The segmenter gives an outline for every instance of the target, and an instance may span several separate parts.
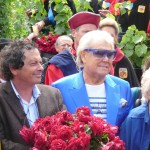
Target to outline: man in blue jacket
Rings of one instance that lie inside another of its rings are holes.
[[[74,113],[77,108],[83,106],[87,106],[91,109],[91,113],[96,116],[100,117],[104,119],[111,124],[114,125],[120,126],[128,114],[128,113],[132,107],[131,94],[130,86],[128,82],[121,79],[117,77],[111,76],[109,73],[112,66],[113,59],[115,58],[116,52],[114,48],[114,41],[110,34],[104,31],[94,30],[96,31],[91,31],[82,36],[79,42],[79,45],[77,49],[77,61],[78,67],[82,69],[79,73],[66,77],[55,82],[52,85],[60,90],[62,94],[64,103],[65,103],[69,112]]]

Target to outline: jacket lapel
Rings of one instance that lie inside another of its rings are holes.
[[[105,83],[106,93],[107,109],[107,122],[108,122],[113,125],[115,125],[117,117],[119,107],[120,93],[120,89],[119,85],[115,85],[117,84],[111,79],[109,75],[107,75],[106,78]]]
[[[91,112],[92,112],[88,97],[84,81],[82,71],[81,72],[77,74],[77,76],[73,82],[73,86],[70,88],[69,89],[70,95],[72,100],[73,100],[75,107],[76,108],[83,107],[81,106],[86,106],[90,108]]]
[[[25,114],[23,109],[18,98],[13,90],[13,89],[10,82],[6,82],[6,84],[5,82],[3,86],[4,94],[4,98],[5,100],[8,104],[10,108],[15,115],[20,121],[21,124],[24,125],[28,126],[29,128],[29,124],[26,117],[26,114]]]

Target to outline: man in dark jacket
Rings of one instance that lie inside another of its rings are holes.
[[[37,48],[33,44],[20,41],[14,41],[8,46],[3,49],[1,53],[1,68],[3,75],[7,82],[0,84],[0,140],[3,150],[29,150],[30,145],[26,144],[19,133],[20,129],[25,125],[28,127],[32,126],[37,118],[42,118],[49,115],[54,115],[55,113],[64,109],[60,92],[56,89],[52,87],[44,85],[38,85],[41,80],[41,76],[43,68],[41,62],[42,64],[42,60],[40,54]]]

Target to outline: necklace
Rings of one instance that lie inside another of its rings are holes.
[[[70,53],[73,60],[76,66],[77,71],[79,72],[80,70],[76,62],[76,55],[75,57],[71,51],[71,49],[69,49],[69,53]]]

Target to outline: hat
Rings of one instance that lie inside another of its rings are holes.
[[[92,24],[96,25],[97,29],[99,27],[100,19],[100,15],[90,12],[84,12],[86,11],[77,13],[71,17],[68,21],[68,23],[70,27],[70,29],[75,29],[80,26],[84,24]]]

